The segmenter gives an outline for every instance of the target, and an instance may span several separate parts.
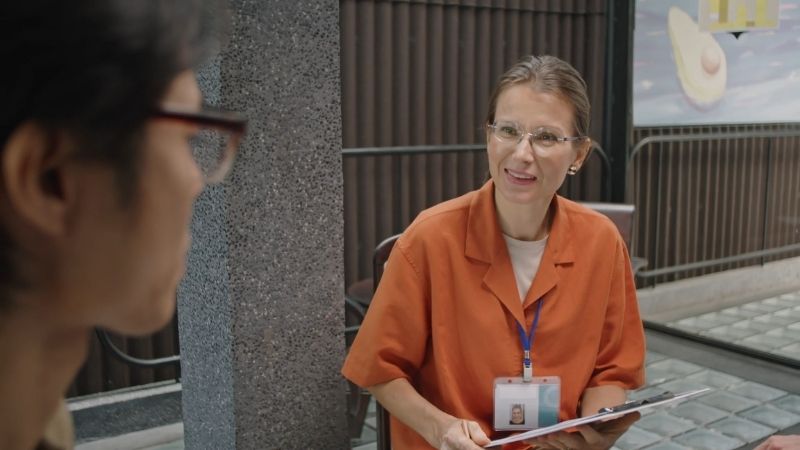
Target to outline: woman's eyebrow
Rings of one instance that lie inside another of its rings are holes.
[[[523,128],[520,121],[512,119],[496,118],[495,122],[501,122],[506,124],[510,124],[514,126],[519,128]]]
[[[561,135],[566,135],[564,131],[559,126],[555,125],[538,125],[529,128],[522,126],[520,121],[518,121],[511,119],[496,118],[496,122],[504,122],[513,124],[518,127],[522,128],[530,132],[541,129],[545,129],[551,131],[557,132]]]
[[[545,125],[537,127],[534,129],[545,129],[543,130],[553,131],[563,135],[565,134],[561,128],[557,126]]]

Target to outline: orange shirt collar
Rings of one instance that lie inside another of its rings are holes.
[[[555,211],[549,237],[536,275],[526,298],[520,301],[512,266],[498,220],[495,208],[493,183],[489,180],[478,192],[471,202],[469,211],[465,251],[466,256],[489,264],[483,279],[483,283],[505,307],[520,325],[527,327],[527,322],[524,311],[558,285],[560,279],[557,265],[574,261],[571,238],[571,226],[564,199],[555,196],[551,206]]]
[[[492,264],[498,258],[508,258],[505,241],[503,239],[495,208],[493,183],[490,179],[479,190],[472,200],[469,209],[465,252],[468,257]],[[571,238],[571,226],[570,219],[566,212],[565,200],[556,194],[550,206],[555,212],[543,260],[549,260],[556,264],[570,263],[574,261],[574,253]]]

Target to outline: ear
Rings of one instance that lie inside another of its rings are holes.
[[[64,185],[64,170],[70,155],[67,139],[58,132],[47,130],[40,125],[33,122],[25,122],[13,131],[2,151],[2,177],[1,181],[11,209],[19,216],[20,220],[37,232],[49,235],[62,235],[66,229],[68,189]]]
[[[576,157],[572,165],[576,167],[576,170],[581,168],[581,167],[589,156],[593,147],[591,139],[587,137],[585,141],[580,143]]]

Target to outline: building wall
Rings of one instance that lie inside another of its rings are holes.
[[[342,0],[341,5],[341,40],[343,148],[486,143],[483,131],[489,96],[500,75],[524,55],[552,54],[570,62],[584,76],[593,108],[590,135],[601,142],[605,62],[605,2],[601,1],[370,1]],[[345,275],[347,285],[371,275],[372,250],[379,241],[404,229],[422,209],[479,187],[486,178],[487,168],[484,152],[405,156],[344,157],[345,199]],[[603,198],[602,167],[599,158],[593,158],[580,175],[563,190],[573,198],[596,200]]]

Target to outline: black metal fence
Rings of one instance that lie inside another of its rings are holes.
[[[800,255],[800,126],[795,124],[710,127],[640,129],[636,131],[638,142],[630,151],[626,200],[636,205],[638,214],[634,236],[633,253],[650,261],[647,270],[638,274],[640,280],[649,285]]]

